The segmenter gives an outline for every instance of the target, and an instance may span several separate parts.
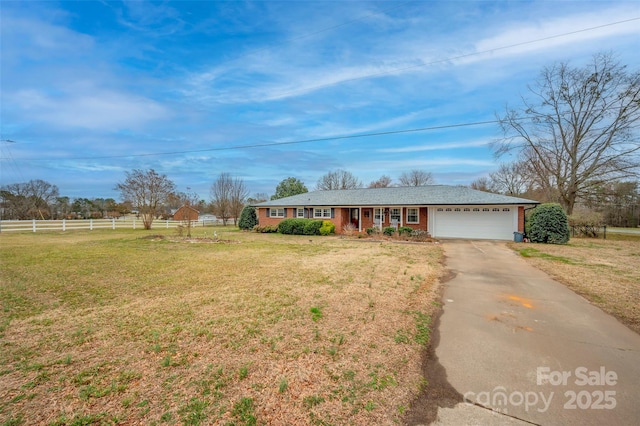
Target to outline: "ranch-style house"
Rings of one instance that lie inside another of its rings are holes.
[[[434,238],[454,238],[508,240],[514,239],[514,232],[524,233],[525,209],[539,205],[537,201],[504,195],[484,192],[461,186],[435,185],[426,186],[374,188],[343,190],[324,190],[305,193],[261,203],[255,205],[260,226],[276,225],[285,218],[312,218],[332,221],[336,227],[336,233],[342,233],[345,226],[350,223],[359,233],[373,227],[409,227],[429,232]]]

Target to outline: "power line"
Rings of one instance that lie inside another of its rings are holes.
[[[349,135],[343,135],[328,137],[289,141],[277,142],[269,142],[222,147],[208,148],[196,150],[189,150],[151,153],[107,156],[72,157],[64,158],[66,160],[88,160],[143,157],[173,155],[208,152],[237,150],[257,148],[300,144],[350,139],[362,138],[429,131],[454,128],[476,126],[499,123],[499,120],[488,120],[486,121],[470,122],[445,125],[380,132]],[[50,159],[34,158],[20,158],[16,160],[43,161],[50,161]]]
[[[412,65],[404,67],[394,68],[388,70],[342,80],[338,82],[308,87],[301,90],[296,90],[284,93],[279,96],[283,97],[299,93],[312,91],[328,87],[339,85],[347,82],[351,82],[408,70],[466,58],[507,49],[540,42],[594,30],[629,22],[640,20],[640,16],[628,19],[605,24],[541,38],[484,50],[432,61],[420,64]]]

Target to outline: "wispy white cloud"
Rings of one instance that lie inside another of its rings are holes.
[[[507,22],[496,30],[496,34],[480,39],[475,43],[473,55],[458,59],[454,62],[461,64],[505,57],[515,56],[564,47],[568,45],[578,45],[582,48],[594,49],[593,43],[598,40],[605,40],[615,36],[630,35],[640,35],[640,20],[628,20],[634,18],[640,18],[640,8],[629,2],[626,6],[588,12],[582,12],[561,16],[545,17]]]
[[[122,129],[137,128],[154,121],[161,120],[168,117],[168,111],[166,107],[154,101],[141,96],[96,88],[92,91],[77,93],[66,93],[61,96],[52,96],[39,90],[27,89],[5,95],[7,100],[16,109],[22,110],[25,114],[29,114],[32,122],[42,122],[54,128],[81,128],[114,132]]]

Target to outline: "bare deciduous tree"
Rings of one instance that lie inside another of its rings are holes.
[[[400,177],[399,180],[402,186],[424,186],[434,184],[432,173],[414,169],[409,172],[403,172]]]
[[[135,169],[130,172],[126,172],[126,179],[122,182],[117,184],[115,189],[120,191],[123,199],[132,201],[134,207],[138,209],[143,221],[143,227],[150,230],[158,209],[171,193],[175,191],[175,184],[163,174],[159,174],[153,169],[145,170]]]
[[[470,184],[470,188],[481,191],[486,192],[495,193],[498,191],[494,187],[492,180],[488,177],[480,177],[475,180]]]
[[[4,218],[8,217],[18,219],[44,219],[45,217],[52,217],[54,212],[50,211],[54,208],[59,192],[58,187],[43,180],[38,179],[23,183],[16,183],[3,186],[1,190],[3,209],[4,207]]]
[[[341,169],[332,171],[321,177],[318,181],[316,187],[317,190],[340,190],[361,188],[362,184],[360,180],[355,177],[352,173]]]
[[[383,188],[390,187],[392,181],[390,177],[386,175],[382,175],[378,180],[374,181],[371,182],[368,187],[371,188]]]
[[[243,208],[248,195],[248,191],[242,179],[237,178],[233,179],[229,173],[223,172],[218,177],[211,187],[212,208],[214,214],[219,218],[223,220],[223,225],[226,225],[229,219],[233,218],[235,224]]]
[[[550,194],[555,189],[567,215],[572,213],[576,199],[588,191],[592,183],[638,177],[640,147],[637,124],[640,120],[640,71],[630,72],[610,54],[601,54],[594,55],[591,62],[582,68],[575,68],[566,63],[559,63],[543,69],[537,82],[529,90],[531,98],[523,98],[521,107],[517,109],[507,109],[506,114],[498,119],[505,136],[494,146],[498,155],[514,150],[522,152],[542,188]]]
[[[490,174],[490,179],[492,182],[492,186],[496,192],[512,196],[521,196],[528,192],[531,188],[532,182],[529,176],[529,169],[525,162],[514,162],[512,163],[502,163],[499,167],[497,171]]]
[[[245,205],[249,192],[244,183],[242,179],[238,178],[234,178],[231,193],[231,212],[233,219],[235,226],[239,218]]]

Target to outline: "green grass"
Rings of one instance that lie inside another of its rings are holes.
[[[527,247],[523,248],[519,248],[518,251],[521,256],[529,258],[535,257],[559,262],[567,264],[571,264],[575,263],[573,260],[565,257],[552,255],[541,251],[535,248],[531,247]]]

